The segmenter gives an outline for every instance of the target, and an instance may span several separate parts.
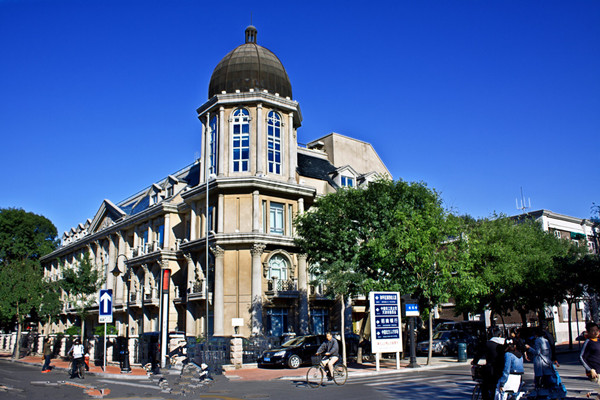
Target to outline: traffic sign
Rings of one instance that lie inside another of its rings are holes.
[[[101,289],[99,295],[99,323],[112,323],[113,321],[112,293],[112,289],[106,289],[108,290]]]
[[[396,292],[370,292],[371,313],[372,351],[377,353],[384,352],[398,352],[402,351],[400,304],[400,295]]]
[[[419,315],[419,305],[416,303],[407,303],[409,302],[405,303],[405,316],[409,317],[414,316],[418,317]]]

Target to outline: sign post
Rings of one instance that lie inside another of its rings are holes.
[[[379,371],[380,367],[379,362],[381,353],[396,353],[396,363],[397,369],[400,369],[400,352],[402,352],[401,315],[400,300],[400,296],[398,292],[369,292],[370,306],[371,336],[372,351],[376,356],[376,370]]]
[[[419,306],[417,300],[411,299],[405,297],[404,308],[404,315],[409,318],[410,334],[410,359],[408,367],[411,368],[419,368],[416,357],[416,349],[415,326],[415,318],[419,316]]]
[[[104,323],[104,351],[103,366],[103,370],[106,370],[106,359],[107,327],[107,323],[113,323],[112,289],[101,289],[99,293],[99,323]]]
[[[169,344],[168,341],[168,329],[169,307],[170,276],[172,270],[168,269],[162,269],[161,286],[161,327],[160,334],[161,368],[166,368],[166,358]]]

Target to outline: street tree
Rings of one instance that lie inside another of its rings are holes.
[[[446,214],[442,208],[438,194],[422,183],[382,180],[371,182],[365,189],[344,189],[318,199],[313,208],[296,219],[298,238],[297,242],[308,257],[311,273],[326,282],[329,288],[337,295],[355,296],[360,295],[368,296],[369,291],[398,291],[402,293],[423,293],[431,303],[447,295],[442,288],[448,282],[444,280],[451,276],[446,258],[449,253],[442,250],[449,236]],[[362,341],[368,312],[365,312],[359,335]],[[425,282],[439,284],[439,288],[433,288]],[[359,361],[361,352],[359,347]]]
[[[44,278],[39,259],[57,248],[58,244],[57,231],[54,225],[45,217],[21,209],[7,208],[0,210],[0,283],[0,319],[6,323],[16,322],[17,332],[17,344],[14,350],[13,357],[20,358],[20,345],[23,326],[26,319],[36,315],[55,312],[60,306],[55,304],[52,308],[42,307],[46,298],[52,304],[52,286]]]
[[[81,336],[83,341],[85,330],[85,320],[91,307],[95,305],[96,301],[95,295],[101,287],[104,281],[104,277],[102,271],[93,263],[89,253],[86,252],[80,255],[72,266],[67,266],[63,263],[61,268],[63,272],[63,278],[61,282],[61,287],[68,295],[72,299],[81,322]]]
[[[563,301],[558,279],[561,266],[559,260],[567,255],[569,251],[568,244],[549,233],[544,231],[539,223],[528,218],[514,219],[499,214],[490,219],[483,219],[469,223],[467,230],[468,244],[467,248],[470,259],[471,276],[477,283],[470,282],[467,286],[479,288],[474,292],[468,292],[468,296],[458,290],[455,298],[458,312],[481,312],[487,308],[493,313],[501,316],[512,311],[518,311],[525,325],[526,315],[530,310],[543,314],[545,305]]]

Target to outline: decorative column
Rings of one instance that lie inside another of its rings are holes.
[[[213,301],[214,308],[213,312],[214,322],[214,336],[224,336],[224,250],[217,245],[210,248],[215,257],[214,296],[214,303]]]
[[[308,281],[307,264],[306,262],[307,258],[306,254],[297,254],[298,264],[298,287],[300,296],[299,313],[300,331],[303,335],[308,333],[309,320],[308,311]]]
[[[303,198],[299,198],[298,201],[298,214],[302,214],[304,211],[304,200]]]
[[[225,142],[224,138],[230,136],[225,134],[225,120],[224,116],[225,112],[224,107],[221,106],[219,109],[219,128],[217,142],[218,140],[217,172],[218,176],[223,176],[225,171],[224,165],[225,159],[224,154],[225,156]]]
[[[115,278],[111,271],[115,266],[116,250],[114,240],[114,236],[109,234],[108,239],[109,244],[108,265],[105,272],[106,285],[105,288],[114,290],[114,280]]]
[[[196,235],[197,213],[196,207],[196,203],[194,200],[191,204],[190,209],[190,235],[189,240],[192,241],[196,240],[197,236]]]
[[[115,295],[116,303],[124,304],[123,297],[123,293],[124,289],[123,280],[125,270],[124,265],[124,261],[125,257],[117,257],[116,262],[118,269],[122,272],[116,280],[116,291]],[[124,238],[121,232],[116,232],[117,240],[117,256],[120,254],[125,254],[126,251]]]
[[[224,195],[221,193],[218,194],[217,211],[217,233],[223,233],[224,227],[224,221],[223,217],[224,211]]]
[[[262,273],[261,256],[266,246],[264,244],[256,243],[251,247],[252,263],[251,297],[252,301],[252,335],[261,335],[263,330],[262,315]]]
[[[297,146],[296,137],[293,124],[293,113],[289,113],[288,118],[288,132],[289,130],[288,139],[288,147],[289,151],[288,156],[289,175],[288,182],[292,183],[296,183],[296,166],[297,162],[296,155],[297,150],[296,147]]]
[[[263,175],[264,171],[264,162],[265,156],[264,143],[263,120],[262,103],[258,103],[257,106],[256,131],[256,175],[258,176]]]
[[[169,250],[171,249],[170,242],[171,235],[170,218],[170,214],[167,213],[164,218],[164,230],[163,245],[163,249],[165,250]]]
[[[207,141],[206,139],[209,127],[208,120],[203,123],[201,119],[202,130],[201,137],[201,144],[202,142],[200,158],[198,161],[201,161],[202,163],[200,170],[200,175],[199,182],[205,182],[205,165],[206,159],[205,155],[207,151],[206,150],[206,145]]]
[[[187,270],[187,280],[186,313],[185,324],[186,336],[196,336],[195,328],[195,324],[193,303],[187,298],[192,292],[193,294],[194,285],[196,281],[195,266],[194,262],[190,253],[183,253],[186,260]]]
[[[259,192],[258,190],[254,190],[252,194],[252,209],[253,213],[252,226],[252,232],[256,232],[254,233],[260,232],[260,211]]]

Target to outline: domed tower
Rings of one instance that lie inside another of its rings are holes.
[[[292,100],[292,87],[285,68],[277,56],[269,50],[257,44],[257,29],[251,25],[245,29],[245,43],[230,51],[216,66],[210,80],[208,94],[208,101],[197,110],[199,118],[203,124],[203,159],[210,175],[231,177],[252,175],[291,182],[296,182],[296,130],[301,124],[301,115],[298,103]]]

